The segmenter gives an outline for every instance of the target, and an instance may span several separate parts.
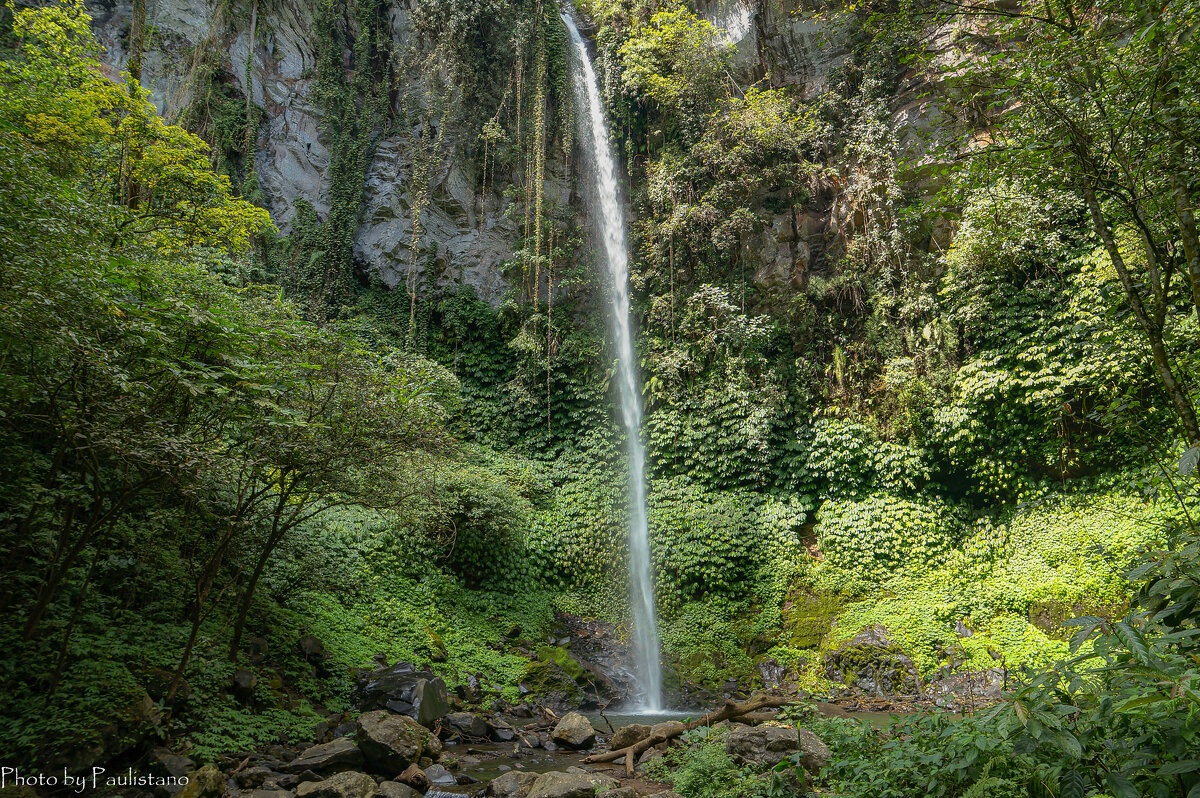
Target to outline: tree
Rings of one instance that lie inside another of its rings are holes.
[[[1072,192],[1085,204],[1092,231],[1114,266],[1136,325],[1147,342],[1158,377],[1190,446],[1200,445],[1200,431],[1188,371],[1198,332],[1181,333],[1189,304],[1200,321],[1200,252],[1192,210],[1198,187],[1195,160],[1200,139],[1200,114],[1192,100],[1200,55],[1194,29],[1200,22],[1200,7],[1189,0],[1174,0],[1163,5],[1136,0],[1052,0],[1015,11],[977,4],[955,5],[948,13],[965,15],[978,44],[967,57],[943,68],[956,110],[972,130],[964,149],[980,176],[995,167],[1040,188]],[[984,133],[974,132],[981,119]]]

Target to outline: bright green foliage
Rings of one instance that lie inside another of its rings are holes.
[[[79,187],[104,208],[111,221],[110,234],[121,243],[148,242],[162,253],[177,253],[193,246],[221,247],[236,251],[246,249],[252,237],[273,228],[266,212],[234,197],[228,178],[211,170],[206,143],[182,128],[164,123],[149,103],[148,93],[135,83],[114,84],[100,75],[94,58],[96,49],[82,2],[63,2],[47,7],[17,11],[12,24],[19,43],[17,58],[0,61],[0,113],[6,137],[38,150],[40,163],[59,177],[84,178]]]
[[[943,290],[953,304],[953,322],[973,331],[967,337],[975,353],[956,374],[954,401],[936,410],[932,445],[943,452],[951,468],[966,470],[979,493],[991,501],[1011,501],[1031,478],[1059,478],[1112,462],[1127,442],[1122,436],[1099,436],[1094,412],[1124,395],[1148,389],[1153,379],[1135,341],[1119,322],[1120,298],[1115,274],[1103,255],[1070,252],[1063,240],[1063,222],[1071,218],[1071,200],[1058,193],[1036,199],[1018,185],[1006,184],[972,195],[965,210],[963,224],[946,259],[949,267]],[[1145,407],[1152,418],[1166,423],[1162,408]]]
[[[683,303],[676,320],[675,310],[660,303],[651,316],[656,332],[665,338],[647,360],[646,394],[649,413],[644,426],[653,464],[660,473],[681,474],[713,487],[761,487],[768,483],[772,475],[774,437],[783,420],[784,398],[776,375],[764,368],[762,352],[769,338],[769,328],[764,317],[749,317],[737,308],[727,290],[703,285]]]
[[[720,730],[701,727],[683,735],[684,747],[671,749],[660,759],[652,760],[648,775],[669,782],[678,793],[686,798],[749,798],[763,794],[764,783],[749,768],[738,766],[724,750],[724,735]]]
[[[733,47],[722,42],[719,29],[681,6],[652,14],[648,22],[620,46],[622,80],[628,89],[643,92],[660,107],[662,117],[688,135],[695,136],[723,90],[726,66]]]
[[[912,501],[885,494],[877,494],[860,501],[830,500],[818,511],[816,531],[824,560],[832,567],[846,571],[865,581],[879,583],[885,581],[889,575],[902,569],[910,573],[921,573],[943,564],[962,536],[962,522],[945,503],[930,500]]]
[[[748,592],[749,580],[756,576],[756,564],[762,558],[754,509],[743,496],[705,491],[681,481],[654,484],[650,508],[650,525],[656,565],[656,583],[661,586],[663,602],[684,601],[694,597],[714,597],[722,592],[735,595]]]
[[[821,419],[808,429],[804,442],[804,456],[800,484],[812,493],[836,498],[861,496],[874,488],[904,494],[917,494],[930,479],[929,468],[922,450],[890,442],[878,442],[870,430],[863,425],[838,419]]]
[[[1149,506],[1142,500],[1118,494],[1091,493],[1064,500],[1047,500],[1016,512],[1003,526],[979,523],[959,549],[931,568],[917,563],[884,584],[884,593],[845,606],[826,645],[847,639],[868,625],[883,625],[926,676],[943,662],[956,658],[971,669],[994,667],[988,646],[1004,654],[1007,666],[1045,665],[1067,653],[1060,622],[1080,614],[1117,615],[1124,611],[1129,589],[1123,574],[1141,548],[1159,539],[1173,521],[1169,507]],[[954,628],[962,620],[976,635],[960,639]]]
[[[1191,686],[1198,675],[1195,658],[1195,620],[1190,613],[1152,618],[1155,606],[1107,620],[1095,616],[1075,619],[1070,651],[1078,656],[1028,676],[1010,697],[991,710],[961,718],[940,714],[908,719],[882,732],[844,721],[817,720],[809,724],[834,749],[834,763],[822,774],[831,790],[851,796],[1022,796],[1031,794],[1139,796],[1150,795],[1183,798],[1200,790],[1200,760],[1195,756],[1200,742],[1200,693]],[[1171,538],[1171,566],[1163,569],[1164,551],[1155,552],[1133,573],[1138,580],[1149,576],[1141,594],[1151,598],[1162,579],[1195,573],[1199,550],[1193,533]]]

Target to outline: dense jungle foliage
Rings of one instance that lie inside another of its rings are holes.
[[[816,789],[852,796],[1200,796],[1200,240],[1194,218],[1200,150],[1200,6],[1191,0],[1064,0],[1004,5],[898,0],[796,7],[764,0],[760,14],[817,19],[831,62],[822,82],[798,85],[765,56],[747,81],[735,47],[698,7],[674,0],[590,0],[576,9],[588,21],[628,198],[654,570],[668,683],[713,701],[724,689],[763,685],[765,662],[783,668],[789,688],[820,697],[837,693],[826,657],[867,627],[882,626],[924,681],[1002,667],[1011,694],[987,710],[915,717],[885,731],[842,720],[806,717],[835,753]],[[266,116],[215,38],[191,55],[189,107],[167,120],[140,79],[146,20],[132,19],[124,73],[105,73],[83,0],[8,4],[0,22],[0,396],[0,746],[7,760],[73,770],[132,756],[151,739],[203,760],[280,740],[306,740],[327,713],[348,709],[351,676],[375,655],[427,664],[454,686],[477,674],[495,708],[562,685],[562,656],[544,643],[564,613],[604,619],[628,633],[624,436],[615,406],[607,281],[588,230],[583,190],[549,191],[554,180],[582,181],[568,40],[557,5],[539,0],[413,0],[410,37],[400,41],[387,1],[321,0],[312,6],[312,98],[329,151],[327,213],[301,199],[286,226],[265,211],[253,154]],[[502,270],[508,294],[492,303],[438,269],[425,224],[442,165],[452,161],[503,203],[520,236]],[[383,138],[403,131],[410,158],[412,256],[391,288],[354,261],[367,172]],[[767,780],[734,764],[714,736],[695,735],[663,774],[685,798],[796,794],[785,767]],[[254,33],[269,3],[227,0],[213,34]],[[897,110],[920,100],[930,124],[903,127]]]

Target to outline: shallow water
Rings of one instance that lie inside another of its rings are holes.
[[[632,724],[641,724],[652,725],[669,720],[679,720],[684,721],[698,717],[703,714],[703,710],[676,711],[670,710],[664,710],[653,712],[641,712],[626,710],[607,711],[602,714],[594,711],[584,713],[597,731],[604,735],[609,735],[616,730]]]

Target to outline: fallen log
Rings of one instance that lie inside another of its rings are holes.
[[[757,694],[740,703],[728,698],[721,709],[706,713],[699,718],[672,730],[660,731],[626,748],[591,755],[584,759],[583,763],[596,763],[611,762],[624,756],[627,777],[633,778],[636,757],[653,746],[674,738],[685,732],[704,726],[710,726],[721,721],[740,717],[768,707],[781,707],[792,703],[799,699],[782,696],[770,696],[762,694]]]

